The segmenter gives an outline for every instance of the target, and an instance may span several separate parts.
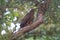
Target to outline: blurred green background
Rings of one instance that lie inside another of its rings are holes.
[[[31,8],[36,8],[38,7],[33,5],[36,5],[32,2],[35,0],[0,0],[0,40],[9,40],[9,37],[13,35],[13,33],[17,32],[20,27],[20,23],[22,18],[29,12]],[[42,24],[38,27],[30,32],[25,34],[26,35],[23,35],[21,39],[20,37],[16,40],[60,40],[60,0],[51,0],[51,2],[48,9],[47,10],[44,16],[44,23]],[[36,20],[37,9],[35,9],[35,16],[34,14]],[[37,0],[39,2],[42,0]]]

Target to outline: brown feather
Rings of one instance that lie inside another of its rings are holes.
[[[34,19],[34,9],[31,9],[29,13],[28,12],[22,20],[20,26],[21,28],[28,25],[32,24]]]

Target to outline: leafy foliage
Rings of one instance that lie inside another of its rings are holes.
[[[0,0],[0,10],[1,8],[0,14],[2,14],[3,15],[1,20],[0,21],[0,36],[1,34],[0,39],[3,40],[7,40],[10,38],[7,38],[13,35],[12,31],[13,32],[15,30],[11,31],[13,30],[8,30],[8,27],[11,27],[11,23],[14,23],[15,25],[14,29],[15,28],[16,31],[16,23],[22,22],[21,21],[21,20],[26,14],[27,13],[28,13],[31,8],[35,8],[37,6],[34,6],[33,0],[10,0],[12,1],[8,0],[7,1],[9,2],[7,2],[4,0]],[[30,33],[32,34],[28,33],[26,33],[28,34],[24,36],[28,36],[24,38],[27,40],[33,40],[34,38],[34,34],[36,34],[36,40],[60,40],[60,0],[52,0],[50,6],[49,4],[49,8],[44,17],[44,23],[37,28]],[[2,30],[5,30],[6,32],[6,34],[5,35],[1,35]],[[5,9],[8,8],[8,12],[6,14],[6,10],[4,11],[2,11]],[[16,17],[16,20],[13,19]],[[42,0],[38,0],[39,2]],[[1,9],[2,7],[3,9],[3,10]],[[6,6],[8,7],[5,7]],[[36,10],[37,10],[37,9],[36,8]],[[37,11],[36,12],[37,14]],[[36,16],[36,15],[35,14],[35,16]],[[29,35],[30,35],[30,36],[29,37]],[[28,37],[28,38],[27,39],[27,37]],[[19,39],[18,38],[18,40],[19,40]]]

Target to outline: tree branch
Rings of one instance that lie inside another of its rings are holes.
[[[28,26],[21,28],[20,31],[16,32],[14,35],[13,39],[16,38],[17,38],[22,35],[34,29],[39,26],[39,25],[43,23],[42,18],[43,17],[39,17],[41,18],[32,24]]]

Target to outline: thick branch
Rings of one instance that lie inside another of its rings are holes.
[[[15,33],[14,38],[13,39],[18,37],[24,34],[25,33],[30,31],[34,29],[39,26],[39,25],[43,23],[42,18],[43,15],[39,14],[41,15],[40,19],[35,22],[32,24],[23,28],[21,28],[21,30]]]

